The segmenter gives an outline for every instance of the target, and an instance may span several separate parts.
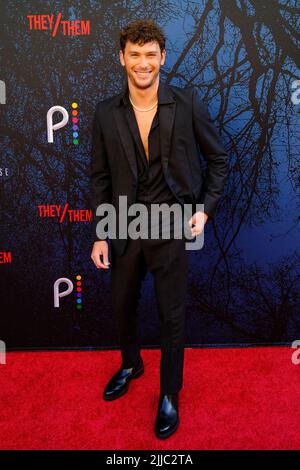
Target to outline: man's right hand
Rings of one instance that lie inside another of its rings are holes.
[[[100,240],[95,242],[94,243],[91,256],[91,257],[95,265],[98,269],[109,269],[109,267],[110,263],[108,259],[108,243],[105,241]]]

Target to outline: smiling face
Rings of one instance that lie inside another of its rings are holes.
[[[165,50],[161,51],[157,41],[148,42],[141,46],[128,41],[126,43],[124,54],[120,50],[120,62],[125,68],[129,79],[134,86],[140,89],[145,89],[151,86],[156,80],[159,74],[160,66],[164,64],[165,60]]]

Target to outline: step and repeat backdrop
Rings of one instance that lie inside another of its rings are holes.
[[[206,227],[204,248],[190,253],[189,292],[187,302],[187,345],[272,344],[290,343],[300,338],[300,258],[299,254],[300,190],[300,105],[299,0],[266,0],[132,1],[80,0],[67,1],[12,0],[1,3],[0,122],[0,268],[1,290],[0,338],[8,349],[87,348],[118,348],[115,320],[111,307],[110,272],[96,270],[90,257],[92,248],[90,188],[89,183],[92,120],[97,102],[120,92],[126,83],[123,69],[119,62],[119,32],[128,22],[142,18],[151,18],[163,28],[167,36],[167,60],[161,71],[161,81],[181,87],[195,86],[206,103],[230,156],[230,174],[215,220]],[[139,308],[140,341],[143,346],[157,346],[159,342],[159,322],[151,275],[148,274],[143,285],[143,293]]]

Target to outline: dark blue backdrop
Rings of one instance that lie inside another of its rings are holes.
[[[92,117],[98,101],[119,92],[124,84],[123,70],[119,63],[118,30],[134,19],[149,17],[163,27],[167,35],[167,60],[161,71],[161,80],[183,87],[194,84],[208,105],[230,156],[230,175],[216,219],[206,227],[204,249],[191,254],[187,319],[187,344],[275,344],[289,342],[300,337],[299,204],[300,174],[299,151],[300,82],[299,59],[299,4],[296,0],[152,1],[13,1],[1,3],[1,90],[0,191],[1,203],[0,260],[1,294],[0,336],[8,348],[95,347],[117,346],[116,325],[111,311],[109,273],[96,270],[90,258],[91,249],[89,183]],[[140,338],[143,345],[158,345],[158,320],[151,276],[145,280],[140,308]],[[54,133],[54,143],[47,142],[46,114],[52,106],[63,106],[69,113],[69,123]],[[58,278],[68,278],[74,290],[61,299],[59,308],[54,307],[53,285]],[[72,142],[72,105],[78,103],[78,144]],[[81,221],[72,220],[72,210],[80,210]],[[60,206],[60,213],[47,211],[50,206]]]

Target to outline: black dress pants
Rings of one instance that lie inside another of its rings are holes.
[[[138,324],[137,311],[139,301],[141,294],[141,284],[148,270],[153,274],[155,294],[157,302],[160,324],[160,342],[161,350],[160,373],[160,391],[165,394],[177,393],[182,387],[183,383],[184,351],[187,283],[189,255],[189,251],[185,249],[186,238],[177,239],[173,238],[167,239],[128,239],[126,248],[122,256],[117,256],[112,250],[111,257],[111,276],[113,309],[116,317],[117,327],[121,348],[122,366],[126,368],[133,367],[140,359],[140,349],[137,336],[137,328]]]

